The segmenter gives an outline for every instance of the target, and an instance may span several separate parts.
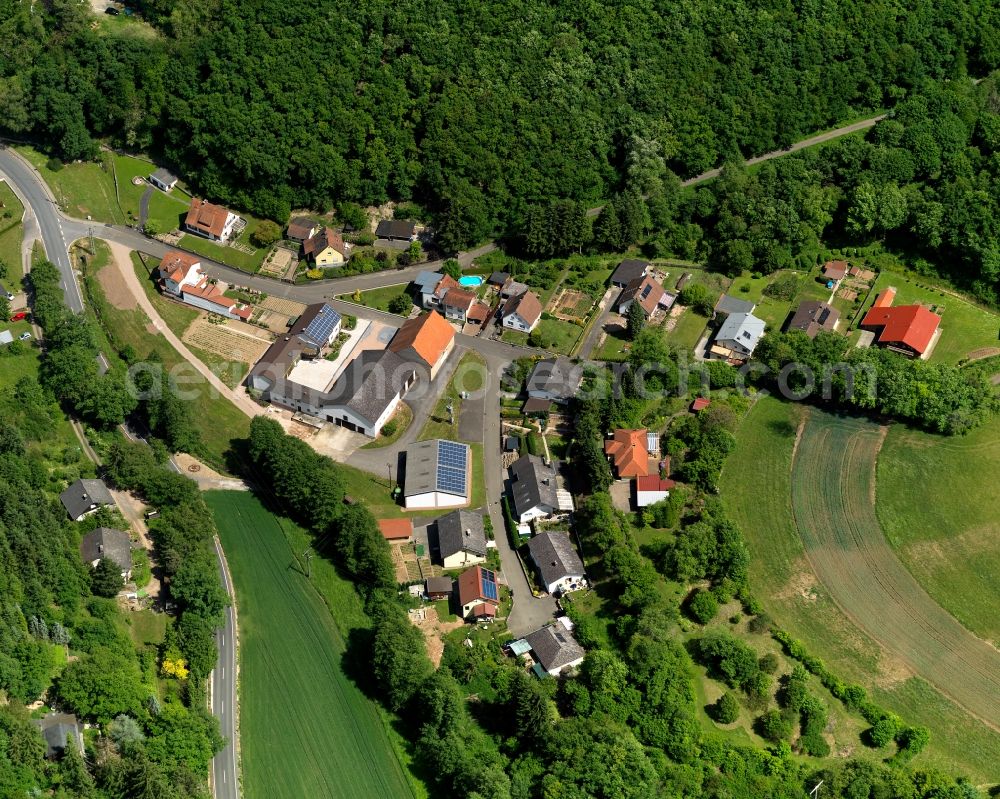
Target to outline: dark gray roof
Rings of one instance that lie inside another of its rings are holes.
[[[716,303],[714,312],[726,315],[739,314],[748,314],[752,312],[756,306],[753,302],[739,299],[731,296],[727,294],[723,294]]]
[[[415,223],[408,220],[386,220],[379,222],[375,234],[379,238],[411,238],[415,231]]]
[[[414,278],[413,283],[423,293],[433,293],[443,276],[441,272],[432,272],[424,270],[418,273],[418,275]]]
[[[65,491],[60,494],[60,499],[71,518],[76,519],[90,511],[102,506],[109,506],[114,504],[114,500],[104,482],[99,479],[81,479],[69,486]]]
[[[567,533],[555,531],[547,531],[534,536],[528,543],[529,550],[546,586],[568,576],[584,575],[584,565]]]
[[[85,562],[91,563],[102,558],[108,558],[115,562],[123,572],[130,571],[132,567],[131,552],[131,546],[128,534],[122,531],[104,527],[100,527],[84,536],[80,545],[81,556]]]
[[[554,671],[584,657],[585,652],[569,631],[561,624],[556,622],[529,634],[525,637],[536,657],[546,671]]]
[[[456,510],[438,519],[437,524],[440,552],[442,559],[463,551],[483,557],[487,555],[487,545],[483,517],[479,514],[464,510]]]
[[[163,168],[157,168],[150,176],[155,178],[163,184],[170,184],[175,183],[178,179],[177,177],[167,170]]]
[[[73,741],[82,755],[80,727],[76,717],[70,714],[51,713],[41,718],[32,721],[39,728],[46,743],[48,757],[55,757],[68,747],[70,741]]]
[[[487,281],[490,285],[503,286],[511,277],[509,273],[502,271],[493,271],[490,275]]]
[[[813,300],[808,300],[801,302],[788,326],[788,330],[801,330],[812,338],[821,330],[833,330],[839,318],[839,312],[828,304],[824,302]]]
[[[636,259],[625,259],[620,263],[611,276],[611,283],[614,285],[625,285],[636,279],[644,276],[649,268],[650,264],[648,262]]]
[[[526,386],[529,396],[543,392],[559,398],[567,398],[574,397],[583,380],[583,366],[571,362],[568,358],[560,357],[552,359],[545,359],[537,362],[527,380]]]
[[[425,580],[425,588],[428,593],[449,593],[453,590],[454,584],[451,577],[443,576],[438,577],[430,577]]]
[[[554,463],[547,467],[540,456],[525,454],[513,463],[510,468],[512,480],[511,487],[515,512],[517,516],[539,505],[546,505],[553,509],[558,508],[557,489],[557,470]]]
[[[298,336],[305,342],[319,348],[327,345],[332,331],[342,320],[341,315],[326,303],[315,303],[308,306],[299,318],[294,329],[302,329]]]
[[[265,352],[248,376],[248,382],[257,377],[263,377],[273,384],[279,380],[284,379],[303,354],[317,354],[320,344],[314,340],[309,328],[321,318],[333,320],[332,313],[338,320],[341,316],[326,303],[315,303],[308,306],[296,320],[287,334],[277,339]]]
[[[340,405],[345,406],[362,418],[374,424],[401,390],[407,379],[416,373],[414,366],[389,350],[366,350],[351,361],[328,392],[322,394],[319,406]]]

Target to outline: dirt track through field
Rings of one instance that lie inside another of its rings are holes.
[[[798,443],[792,467],[792,507],[809,562],[819,580],[844,613],[882,647],[890,659],[900,662],[993,729],[1000,729],[1000,651],[972,634],[934,601],[903,566],[883,536],[875,514],[875,465],[886,430],[861,420],[844,419],[811,410]]]

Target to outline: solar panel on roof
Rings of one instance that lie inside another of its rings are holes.
[[[483,590],[483,596],[489,599],[498,600],[499,596],[495,573],[486,569],[481,569],[481,574]]]
[[[325,306],[310,323],[304,331],[304,335],[312,341],[325,344],[329,340],[334,328],[341,322],[341,317],[339,313],[328,306]]]
[[[468,451],[467,446],[457,443],[443,440],[438,442],[438,458],[436,478],[437,490],[464,495],[467,491],[467,473]]]
[[[641,295],[644,300],[650,293],[652,289],[652,285],[646,285],[643,290],[641,294]]]

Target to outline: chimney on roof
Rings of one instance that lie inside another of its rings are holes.
[[[103,553],[104,550],[103,543],[98,543],[97,548],[99,553]]]

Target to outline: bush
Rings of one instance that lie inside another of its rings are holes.
[[[869,744],[875,748],[883,748],[893,741],[899,733],[899,727],[898,720],[890,716],[886,716],[875,723],[867,732],[866,738]]]
[[[392,313],[402,315],[408,314],[412,306],[412,302],[408,295],[401,293],[390,299],[388,306],[388,310]]]
[[[759,634],[767,632],[770,629],[772,622],[771,618],[765,613],[757,613],[748,623],[748,630],[752,633]]]
[[[717,722],[721,724],[729,724],[733,723],[738,719],[740,711],[740,704],[734,692],[728,691],[721,696],[711,707],[710,712],[711,717]]]
[[[56,157],[52,157],[47,160],[46,165],[47,169],[53,172],[57,172],[61,170],[64,166],[62,161]]]
[[[694,620],[702,624],[706,624],[712,620],[718,612],[719,607],[718,602],[712,593],[704,590],[699,590],[692,598],[688,606],[689,613]]]
[[[773,674],[777,671],[779,664],[779,658],[773,653],[768,653],[760,658],[758,662],[761,671],[768,674]]]
[[[755,727],[760,736],[773,743],[778,743],[789,739],[793,730],[793,725],[780,711],[772,709],[758,718]]]
[[[384,437],[391,437],[398,431],[398,421],[391,419],[382,426],[381,435]]]
[[[267,247],[278,241],[281,237],[281,230],[277,224],[269,220],[261,220],[251,235],[251,239],[254,244],[259,247]]]

